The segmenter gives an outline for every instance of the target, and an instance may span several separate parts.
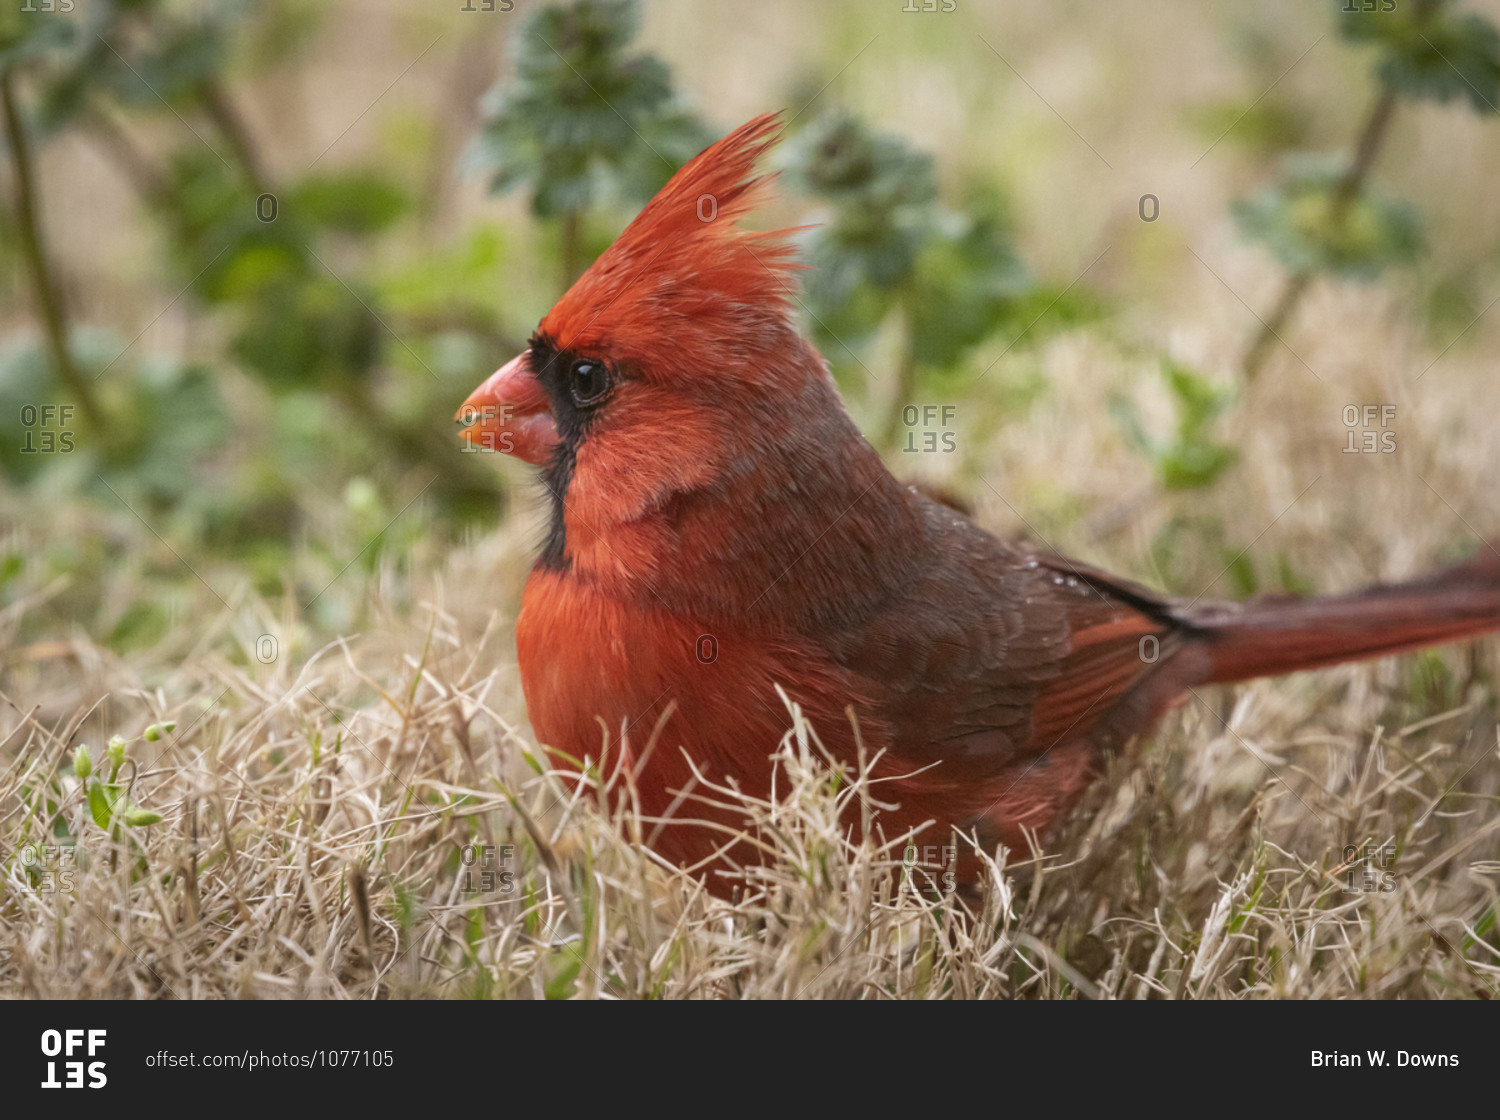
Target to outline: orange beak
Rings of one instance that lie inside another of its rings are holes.
[[[548,464],[559,438],[547,395],[529,364],[529,353],[523,353],[504,365],[483,382],[462,405],[455,418],[468,425],[459,436],[474,447],[508,454],[534,465]]]

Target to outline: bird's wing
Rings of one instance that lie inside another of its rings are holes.
[[[889,734],[891,750],[915,764],[941,759],[955,768],[981,773],[1044,753],[1061,741],[1092,737],[1126,694],[1161,668],[1178,649],[1184,629],[1168,601],[1143,588],[1057,556],[1008,547],[946,508],[932,506],[928,518],[933,546],[922,575],[841,637],[835,652],[843,667],[875,686],[867,691],[880,697],[877,717]]]

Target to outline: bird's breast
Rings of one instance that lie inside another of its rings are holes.
[[[518,659],[531,722],[540,743],[581,759],[612,749],[638,757],[655,734],[660,740],[653,752],[648,781],[657,786],[691,778],[688,758],[713,782],[732,777],[750,791],[768,787],[769,761],[791,720],[777,685],[825,723],[841,722],[850,699],[847,680],[804,640],[786,633],[731,628],[684,613],[622,600],[567,572],[537,568],[528,581],[517,623]]]
[[[627,766],[646,826],[670,819],[651,846],[672,862],[691,867],[709,858],[726,834],[744,827],[745,813],[724,809],[722,795],[709,796],[709,787],[733,785],[754,799],[771,796],[774,753],[793,721],[777,686],[804,710],[824,740],[844,748],[849,726],[844,708],[858,702],[843,674],[794,635],[711,625],[682,612],[646,607],[610,596],[572,574],[538,567],[528,581],[517,623],[518,659],[530,717],[537,738],[560,768],[575,769],[589,759],[606,780]],[[718,821],[718,828],[690,827],[690,819]]]

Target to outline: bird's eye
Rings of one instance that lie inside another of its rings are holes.
[[[603,399],[611,387],[611,378],[607,367],[600,362],[590,359],[579,359],[573,363],[570,372],[571,393],[575,402],[580,406],[593,404]]]

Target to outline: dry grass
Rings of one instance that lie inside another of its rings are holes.
[[[1046,854],[997,852],[985,890],[970,895],[913,890],[904,839],[854,846],[837,826],[842,806],[857,798],[872,812],[881,792],[822,756],[813,730],[799,720],[778,751],[780,800],[744,806],[748,832],[778,853],[771,866],[751,872],[733,906],[657,862],[636,841],[652,827],[631,812],[627,776],[602,768],[609,812],[541,767],[537,750],[507,717],[520,709],[506,628],[490,615],[487,637],[430,603],[401,629],[327,647],[297,666],[210,654],[173,671],[159,690],[113,689],[104,707],[23,706],[7,693],[0,806],[5,882],[0,894],[0,992],[39,997],[193,998],[596,997],[616,998],[1017,997],[1485,997],[1500,989],[1500,955],[1494,947],[1500,759],[1481,666],[1458,707],[1400,728],[1379,726],[1411,691],[1410,661],[1346,669],[1193,697],[1145,747],[1118,761]],[[111,837],[90,820],[70,758],[80,737],[91,741],[171,717],[179,728],[160,741],[131,742],[132,802],[163,813],[163,822]],[[1350,893],[1345,845],[1392,846],[1393,890]],[[65,659],[108,680],[127,668],[79,636]],[[47,856],[59,820],[77,847]],[[706,778],[697,795],[734,801]]]

